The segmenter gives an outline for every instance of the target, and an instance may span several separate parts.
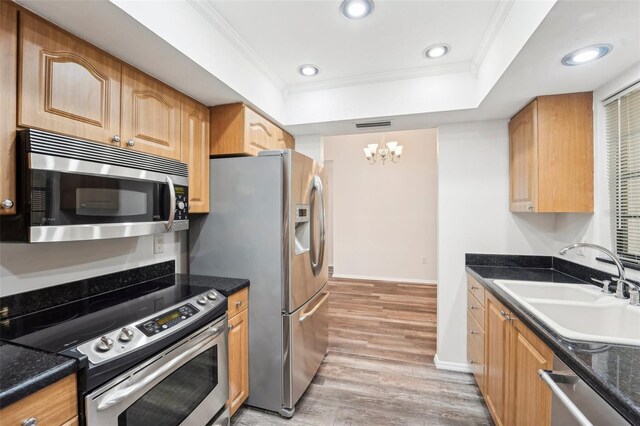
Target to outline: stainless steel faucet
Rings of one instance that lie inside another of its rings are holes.
[[[621,260],[614,252],[606,248],[596,244],[579,242],[566,246],[559,251],[559,255],[565,255],[570,250],[581,247],[586,247],[594,249],[606,254],[612,259],[618,270],[618,277],[612,277],[612,281],[617,283],[616,287],[615,298],[624,299],[624,292],[625,284],[629,286],[630,300],[630,304],[634,306],[640,306],[640,285],[634,282],[627,280],[625,270]],[[609,286],[606,282],[602,283],[606,286]]]

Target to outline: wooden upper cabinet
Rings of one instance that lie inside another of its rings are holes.
[[[2,96],[0,103],[0,215],[16,214],[17,197],[16,182],[16,151],[15,140],[16,136],[17,66],[18,53],[17,55],[18,37],[17,25],[18,17],[18,10],[12,3],[2,0],[0,4],[0,58],[0,92]]]
[[[538,97],[512,118],[509,124],[510,152],[510,211],[518,212],[593,212],[594,178],[592,92],[546,96]]]
[[[120,97],[121,63],[115,59],[87,43],[28,13],[20,13],[20,84],[18,96],[18,122],[20,126],[39,128],[80,138],[106,143],[114,143],[113,138],[120,132]]]
[[[295,141],[292,136],[244,104],[238,103],[216,106],[211,108],[211,144],[210,149],[211,155],[221,156],[228,155],[257,155],[262,150],[285,149],[294,149]]]
[[[209,111],[207,107],[183,96],[182,103],[181,144],[181,161],[188,164],[189,178],[189,213],[209,213]]]
[[[128,66],[122,66],[122,100],[121,123],[123,147],[147,153],[180,160],[181,155],[180,144],[181,106],[183,95],[166,85]]]

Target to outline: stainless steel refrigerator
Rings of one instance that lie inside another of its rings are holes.
[[[292,417],[295,405],[314,377],[326,353],[328,345],[328,275],[323,181],[325,177],[322,166],[306,156],[291,150],[262,152],[256,157],[215,158],[210,160],[210,192],[211,212],[206,216],[190,219],[190,273],[249,278],[249,397],[246,404]]]

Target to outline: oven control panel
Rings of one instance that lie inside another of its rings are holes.
[[[162,315],[135,326],[147,336],[153,336],[179,324],[199,312],[199,310],[189,303],[187,303],[171,311],[163,313]]]
[[[165,338],[196,320],[226,301],[225,297],[214,290],[210,290],[205,293],[191,297],[183,302],[146,318],[142,318],[135,322],[113,330],[76,346],[77,351],[86,355],[91,363],[95,365],[124,355],[139,349],[158,340]]]

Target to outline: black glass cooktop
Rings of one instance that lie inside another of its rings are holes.
[[[0,322],[0,339],[53,352],[61,352],[115,329],[140,320],[200,294],[206,293],[210,288],[191,285],[181,281],[172,275],[76,301],[52,308]]]

